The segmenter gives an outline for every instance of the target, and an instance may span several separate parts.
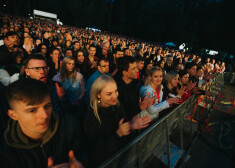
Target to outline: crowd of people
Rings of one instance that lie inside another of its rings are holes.
[[[225,63],[215,59],[205,58],[193,53],[189,53],[171,48],[105,32],[96,32],[75,27],[58,25],[51,22],[6,15],[1,15],[0,20],[0,37],[3,43],[0,47],[0,93],[1,97],[0,120],[1,137],[0,144],[0,165],[4,167],[53,167],[53,165],[83,167],[96,167],[110,157],[153,123],[168,113],[178,105],[184,102],[193,94],[208,94],[200,88],[204,82],[208,81],[216,75],[225,71]]]

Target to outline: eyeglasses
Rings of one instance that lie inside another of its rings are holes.
[[[42,69],[44,71],[48,71],[49,69],[49,67],[47,66],[43,67],[39,67],[27,68],[25,69],[31,69],[36,72],[38,72]]]

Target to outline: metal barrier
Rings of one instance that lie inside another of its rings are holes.
[[[193,115],[193,108],[198,105],[198,95],[193,95],[185,102],[177,107],[162,118],[158,120],[146,130],[110,158],[98,167],[113,168],[127,168],[136,167],[143,168],[146,161],[149,157],[153,154],[159,158],[162,162],[170,168],[175,166],[181,156],[185,152],[183,146],[184,138],[183,133],[184,135],[184,122],[189,121],[191,144],[193,140],[193,121],[192,123]],[[204,89],[207,91],[211,91],[212,94],[210,96],[206,96],[204,101],[212,104],[215,100],[212,98],[216,98],[220,89],[223,84],[223,74],[219,74],[215,78],[205,85]],[[170,142],[170,134],[178,127],[180,136],[179,135],[180,147]],[[190,113],[190,120],[185,119]],[[198,112],[196,112],[197,118],[196,116],[198,122]]]

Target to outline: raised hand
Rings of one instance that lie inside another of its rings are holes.
[[[24,44],[25,48],[25,50],[28,51],[26,52],[30,54],[33,47],[32,39],[30,38],[25,38]]]
[[[70,150],[68,156],[69,154],[69,161],[68,163],[64,163],[56,165],[54,165],[53,158],[51,157],[48,158],[48,168],[84,168],[82,164],[76,159],[72,150]]]
[[[61,99],[65,96],[65,90],[64,86],[62,86],[60,87],[58,83],[55,83],[55,85],[58,97]]]
[[[186,90],[186,86],[182,86],[184,87],[180,87],[182,88],[180,89],[177,88],[177,92],[179,97],[182,97],[184,93]]]
[[[148,98],[149,94],[148,92],[147,94],[142,102],[141,103],[141,99],[140,97],[139,103],[140,109],[143,110],[150,106],[154,104],[154,102],[155,96]]]
[[[14,43],[10,41],[5,38],[4,38],[3,42],[4,40],[4,45],[10,50],[12,50],[14,45]]]
[[[149,115],[139,118],[140,114],[136,115],[132,118],[131,125],[132,130],[137,130],[147,127],[151,121],[151,116]]]
[[[129,134],[130,134],[131,130],[131,126],[130,122],[128,122],[122,123],[124,122],[124,118],[122,118],[119,123],[119,126],[116,132],[117,133],[119,137],[125,136]]]
[[[189,84],[188,82],[187,89],[185,90],[190,91],[196,86],[197,82],[192,83],[191,81]]]

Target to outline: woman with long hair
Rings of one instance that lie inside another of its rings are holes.
[[[63,61],[61,66],[60,73],[59,73],[53,77],[53,80],[56,81],[61,82],[65,88],[66,94],[68,97],[71,104],[76,105],[81,101],[85,93],[85,85],[82,74],[76,71],[75,66],[75,59],[71,57],[65,57]]]
[[[150,69],[147,77],[145,83],[145,85],[141,87],[139,94],[141,97],[141,99],[143,99],[148,95],[151,97],[155,96],[156,98],[154,104],[146,109],[140,113],[142,115],[140,116],[150,115],[152,118],[152,120],[157,119],[159,116],[159,112],[170,107],[170,105],[174,103],[178,103],[178,99],[174,98],[167,99],[163,99],[163,88],[164,88],[162,84],[163,76],[163,72],[161,68],[155,66]]]
[[[111,156],[121,148],[126,142],[125,137],[130,134],[131,130],[131,126],[130,122],[125,122],[125,114],[118,102],[118,94],[117,87],[116,83],[113,78],[105,75],[102,75],[94,82],[90,91],[90,104],[88,108],[88,111],[84,119],[83,124],[84,130],[89,152],[89,159],[90,167],[96,167],[106,159]]]
[[[115,81],[112,77],[105,75],[101,75],[93,84],[90,91],[90,101],[88,109],[83,121],[83,125],[85,136],[87,142],[89,153],[89,159],[90,167],[95,167],[104,161],[111,156],[120,149],[126,144],[127,144],[132,136],[128,134],[130,134],[132,130],[140,129],[146,127],[151,120],[151,118],[145,117],[140,118],[134,117],[131,122],[126,120],[126,114],[121,105],[118,101],[118,94],[117,85]],[[139,121],[143,118],[141,128],[137,125],[141,124]]]
[[[186,89],[186,87],[185,86],[179,89],[178,90],[179,79],[179,75],[176,73],[172,71],[170,72],[168,72],[165,77],[164,90],[163,89],[164,94],[163,97],[166,98],[178,98],[182,99],[181,98],[184,93]]]
[[[88,63],[87,65],[85,61],[84,52],[81,50],[77,50],[75,53],[76,67],[77,71],[81,73],[82,73],[82,76],[83,74],[85,80],[89,79],[88,78],[89,72],[89,68]]]
[[[186,87],[186,89],[184,93],[181,98],[182,102],[185,102],[191,95],[191,90],[195,87],[197,83],[196,82],[194,83],[190,82],[189,79],[189,73],[185,70],[181,70],[179,73],[179,82],[177,88],[178,86],[178,90],[179,90],[184,87]]]

